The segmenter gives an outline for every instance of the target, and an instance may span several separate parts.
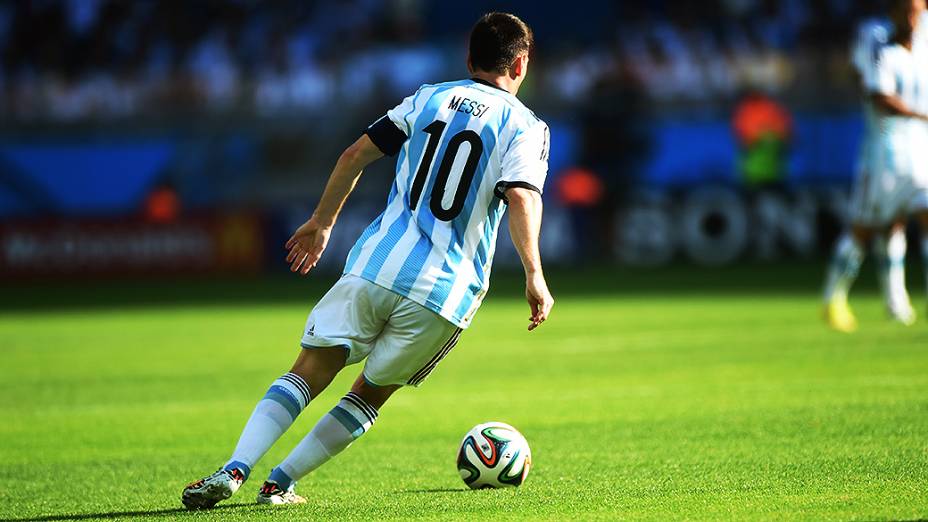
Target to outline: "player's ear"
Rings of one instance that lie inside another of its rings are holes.
[[[468,51],[466,62],[469,73],[472,75],[475,73],[474,67],[473,66],[471,57],[469,52]]]
[[[515,79],[524,76],[526,73],[528,62],[528,53],[524,53],[518,55],[510,67],[510,78]]]

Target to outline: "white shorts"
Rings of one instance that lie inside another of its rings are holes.
[[[880,227],[889,225],[895,220],[916,212],[928,210],[928,157],[922,161],[923,153],[910,146],[904,148],[898,143],[884,142],[873,147],[866,156],[852,194],[850,213],[851,223],[871,227]]]
[[[374,386],[399,385],[418,386],[456,344],[462,330],[427,308],[395,293],[359,277],[346,274],[328,291],[309,314],[301,344],[305,349],[336,347],[343,347],[348,351],[346,365],[358,363],[366,358],[363,374],[366,381]]]

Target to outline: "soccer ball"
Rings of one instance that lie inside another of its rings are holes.
[[[499,422],[488,422],[476,426],[469,431],[462,441],[457,460],[457,467],[463,480],[471,489],[517,487],[525,481],[531,466],[531,454],[529,446],[523,435],[510,425]]]

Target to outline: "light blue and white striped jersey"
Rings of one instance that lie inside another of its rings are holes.
[[[919,23],[913,36],[914,43],[913,44],[913,49],[917,52],[928,52],[928,10],[922,12]]]
[[[510,93],[481,80],[465,80],[424,86],[368,128],[367,135],[387,155],[398,153],[395,177],[384,212],[364,231],[348,255],[344,272],[365,279],[427,307],[460,328],[467,328],[487,291],[499,224],[505,211],[504,189],[517,185],[541,192],[547,173],[549,134],[547,125]]]
[[[892,22],[884,18],[869,18],[862,21],[858,26],[857,35],[852,44],[851,55],[852,65],[860,76],[862,83],[866,88],[872,85],[881,48],[887,44],[893,31]]]
[[[864,138],[861,146],[859,167],[862,174],[874,174],[866,171],[875,169],[880,163],[879,158],[872,157],[878,149],[893,141],[892,134],[898,134],[898,127],[893,120],[887,120],[885,115],[879,113],[870,99],[870,93],[887,91],[887,68],[901,65],[892,61],[880,62],[885,48],[892,47],[889,43],[895,30],[892,22],[885,18],[870,18],[864,20],[859,24],[856,38],[851,50],[852,64],[859,74],[865,92],[864,105]],[[928,12],[923,12],[916,32],[913,36],[913,55],[924,56],[928,51]],[[881,63],[883,66],[881,77]]]
[[[858,167],[860,175],[868,175],[868,170],[872,168],[871,157],[880,137],[880,128],[875,107],[869,96],[874,89],[877,67],[881,50],[888,42],[893,30],[892,22],[884,18],[869,18],[862,21],[858,27],[857,35],[852,45],[851,54],[852,65],[859,75],[864,95],[863,100],[864,134],[860,149]]]
[[[887,44],[881,48],[875,76],[871,88],[872,92],[890,96],[897,96],[912,110],[922,114],[928,114],[928,53],[925,48],[914,47],[910,50],[898,44]],[[920,119],[882,113],[878,113],[877,118],[881,139],[908,147],[916,147],[923,149],[928,146],[928,123]]]
[[[852,44],[851,53],[852,64],[860,76],[866,91],[873,90],[877,80],[877,67],[881,51],[889,42],[895,30],[892,22],[886,18],[873,17],[865,19],[858,25],[857,36]],[[921,18],[913,39],[913,52],[920,53],[928,52],[928,11],[921,13]]]

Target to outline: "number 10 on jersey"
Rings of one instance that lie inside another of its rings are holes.
[[[443,221],[451,221],[461,213],[483,150],[483,144],[478,134],[472,130],[463,130],[451,137],[440,161],[430,198],[429,208],[436,218]],[[445,121],[437,120],[422,129],[429,137],[410,192],[410,209],[414,211],[417,207],[427,180],[432,162],[441,140],[443,132],[447,125]],[[471,146],[450,206],[447,210],[441,205],[450,178],[451,170],[460,149],[465,142]]]

